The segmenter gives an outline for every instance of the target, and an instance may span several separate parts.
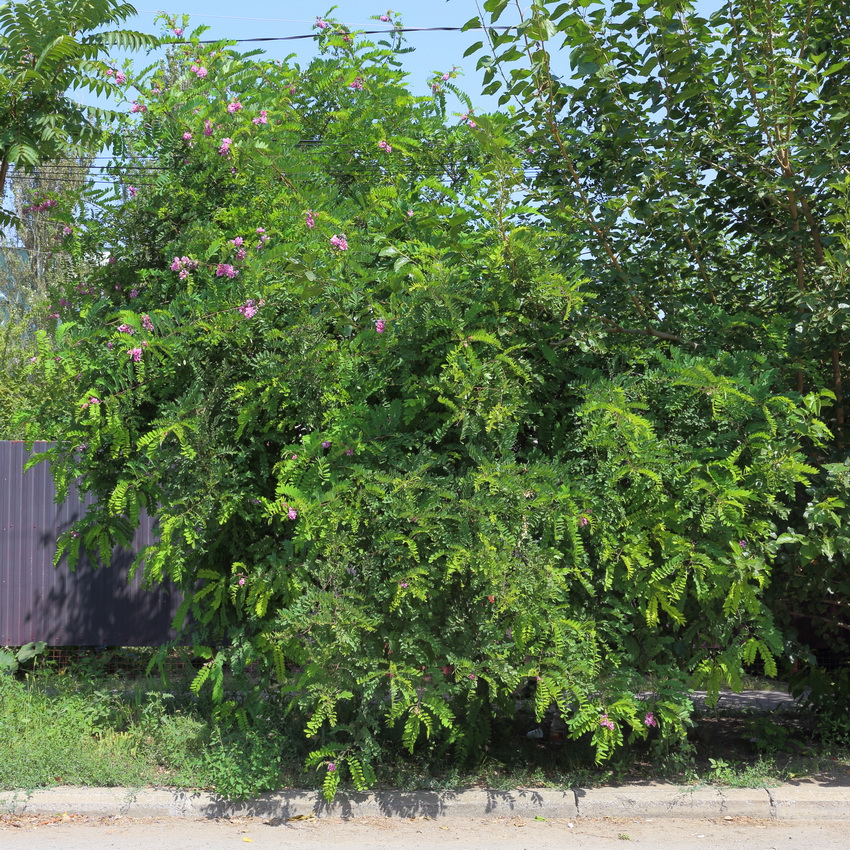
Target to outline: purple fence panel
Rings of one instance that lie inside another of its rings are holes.
[[[141,587],[141,575],[128,582],[128,572],[134,553],[117,547],[112,551],[111,566],[97,569],[83,556],[72,573],[63,559],[55,568],[53,563],[58,535],[84,514],[85,506],[73,491],[62,505],[55,502],[55,489],[46,462],[24,473],[24,465],[31,455],[22,442],[0,441],[0,645],[18,645],[42,639],[52,646],[158,646],[176,637],[171,626],[181,596],[168,586],[147,590]],[[132,545],[135,552],[154,540],[151,518],[143,513]],[[32,454],[46,451],[48,443],[35,443]]]

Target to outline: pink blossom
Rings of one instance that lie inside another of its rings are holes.
[[[322,17],[317,16],[316,21],[314,26],[322,30],[329,26],[328,22],[321,18]]]
[[[389,22],[390,18],[389,14],[384,14],[379,16],[379,20],[382,22]]]
[[[131,357],[134,362],[140,362],[142,355],[142,348],[132,348],[127,350],[127,352]]]
[[[256,230],[256,233],[259,234],[263,234],[266,232],[264,228],[260,227],[259,226]]]
[[[178,27],[173,29],[173,32],[176,37],[180,37],[182,36],[184,31],[183,28]]]
[[[189,271],[186,269],[181,269],[177,277],[181,280],[185,280],[189,275]]]
[[[239,260],[243,260],[245,258],[246,254],[246,249],[244,248],[240,248],[236,253],[235,257]]]
[[[72,234],[73,233],[73,229],[69,226],[64,226],[63,231],[64,235],[68,236]]]
[[[171,265],[170,268],[173,271],[179,271],[183,265],[180,258],[175,256]]]
[[[607,728],[612,731],[615,727],[613,721],[611,721],[606,712],[600,720],[600,727]]]
[[[441,79],[444,81],[449,81],[450,77],[451,76],[449,72],[447,72],[442,75]]]
[[[187,142],[191,141],[193,137],[192,133],[187,131],[183,134],[182,139]]]
[[[336,764],[333,762],[329,762],[327,766],[327,769],[329,773],[335,772],[336,768]]]
[[[346,456],[352,456],[354,452],[353,453],[353,449],[349,448],[345,451]]]
[[[658,723],[652,712],[647,712],[645,716],[644,721],[645,725],[650,728],[658,726]]]
[[[288,511],[288,518],[291,520],[295,520],[297,517],[297,511],[293,508],[290,507]]]
[[[238,308],[238,310],[245,318],[250,319],[257,313],[257,309],[256,302],[252,299],[248,299],[243,305]]]
[[[114,346],[114,343],[110,341],[106,343],[106,345],[107,349],[112,350]]]
[[[135,198],[137,194],[137,188],[132,185],[128,187],[128,193],[130,197],[131,198]]]
[[[312,210],[308,210],[305,215],[305,219],[307,227],[312,229],[315,225],[315,221],[314,219]]]
[[[403,581],[399,583],[401,588],[405,589],[409,586],[407,582],[406,582]]]
[[[137,298],[140,292],[136,289],[132,289],[129,294],[129,298],[133,299]]]
[[[110,256],[107,262],[110,264],[115,264],[116,260],[117,259],[113,256]]]
[[[144,314],[142,317],[142,322],[143,328],[147,331],[151,332],[155,329],[148,314]]]
[[[209,119],[205,119],[204,130],[204,135],[208,137],[213,135],[213,127],[211,122]]]
[[[232,143],[232,139],[228,138],[224,138],[218,151],[219,155],[225,156],[229,154],[230,150],[230,146]]]
[[[102,403],[97,397],[93,396],[91,396],[89,400],[89,403],[93,405],[98,405]]]
[[[130,109],[130,113],[143,113],[147,111],[147,106],[134,101]]]
[[[117,84],[124,84],[126,81],[126,75],[120,70],[115,72],[115,80]]]
[[[348,244],[345,235],[335,235],[330,239],[331,246],[341,251],[344,251],[348,249]]]
[[[223,263],[219,263],[215,273],[219,277],[225,276],[231,279],[235,278],[238,275],[239,271],[229,264]]]
[[[259,116],[252,119],[252,123],[256,125],[265,125],[268,123],[267,112],[266,110],[261,110]]]
[[[134,335],[134,329],[130,326],[126,324],[122,323],[122,324],[118,326],[117,330],[122,333],[125,333],[129,335]]]
[[[377,144],[379,148],[384,150],[388,153],[392,153],[392,148],[384,139]]]
[[[235,237],[232,241],[231,239],[231,244],[235,246],[236,247],[240,247],[244,244],[244,239],[241,237]]]
[[[322,444],[322,448],[326,449],[330,447],[331,446],[331,442],[326,440],[321,442],[321,446]]]
[[[238,581],[238,585],[240,586],[244,586],[245,584],[245,579],[244,577],[240,577]]]
[[[468,120],[467,123],[469,127],[473,129],[477,127],[477,124],[472,120]]]
[[[197,77],[202,79],[207,77],[208,73],[207,69],[203,67],[198,67],[195,71]]]
[[[115,73],[114,69],[108,68],[105,73],[107,77],[112,77]]]
[[[375,323],[375,329],[377,333],[383,333],[385,329],[385,321],[382,319],[378,319]]]
[[[233,114],[239,111],[243,108],[241,102],[238,101],[234,101],[227,105],[227,113]]]
[[[363,87],[363,82],[361,77],[357,76],[349,85],[350,88],[356,91],[362,91]]]
[[[583,527],[588,525],[589,524],[589,520],[587,516],[581,516],[579,519],[579,525]]]
[[[292,461],[297,460],[298,456],[297,454],[292,454],[291,459]]]

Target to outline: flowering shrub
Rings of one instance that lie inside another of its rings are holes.
[[[512,711],[516,689],[530,686],[539,716],[556,703],[573,737],[588,736],[603,759],[630,736],[683,734],[688,673],[710,669],[734,675],[758,654],[768,669],[780,641],[760,598],[769,575],[777,504],[808,477],[800,440],[820,438],[816,396],[801,407],[778,395],[755,357],[705,357],[680,351],[603,345],[593,323],[579,236],[550,226],[512,198],[522,185],[524,147],[499,115],[451,126],[439,93],[429,101],[412,96],[386,50],[360,43],[333,21],[316,19],[323,54],[305,70],[202,44],[193,33],[152,80],[179,79],[125,125],[139,159],[163,170],[145,187],[146,204],[128,203],[89,219],[79,239],[92,258],[83,293],[72,292],[54,341],[62,369],[79,376],[80,404],[66,412],[65,438],[48,454],[60,488],[77,479],[100,499],[62,541],[72,559],[83,546],[106,553],[116,541],[128,542],[143,507],[158,516],[159,541],[138,557],[148,581],[174,580],[186,594],[177,625],[191,612],[197,649],[207,660],[195,685],[209,684],[224,716],[250,723],[250,708],[224,700],[223,671],[255,664],[303,712],[306,734],[317,744],[307,763],[325,767],[325,791],[332,795],[343,775],[365,788],[392,726],[410,751],[434,738],[464,758],[482,751],[495,713]],[[659,684],[651,707],[636,697],[648,676]],[[93,261],[108,248],[115,264]],[[130,333],[139,347],[115,346]]]

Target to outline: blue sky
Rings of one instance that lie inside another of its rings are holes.
[[[204,38],[230,38],[247,39],[260,37],[289,36],[312,33],[316,16],[328,12],[330,5],[274,0],[244,0],[240,4],[227,0],[190,0],[164,8],[149,0],[136,0],[135,4],[140,14],[127,25],[148,32],[158,31],[153,22],[158,10],[173,14],[190,14],[192,25],[205,24],[211,28]],[[424,94],[428,91],[426,79],[436,71],[448,70],[459,65],[465,74],[457,81],[482,111],[495,108],[495,98],[481,98],[481,74],[474,69],[479,55],[463,58],[464,49],[482,37],[471,32],[422,32],[406,34],[407,43],[416,49],[403,58],[404,68],[409,71],[414,91]],[[400,16],[406,27],[460,27],[479,12],[476,0],[341,0],[332,15],[356,29],[389,26],[372,20],[371,16],[387,13],[387,2],[396,17]],[[301,60],[308,60],[314,51],[314,42],[307,40],[240,45],[241,49],[262,48],[270,58],[278,59],[295,52]],[[498,24],[513,24],[519,21],[518,10],[510,3]],[[697,9],[704,15],[717,7],[721,0],[697,0]],[[145,64],[139,56],[136,64]]]

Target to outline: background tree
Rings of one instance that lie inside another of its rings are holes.
[[[4,4],[0,9],[0,99],[0,197],[5,197],[6,177],[11,166],[29,171],[39,164],[66,156],[70,148],[95,150],[103,142],[101,123],[107,116],[99,108],[81,105],[68,93],[74,90],[85,90],[97,95],[105,95],[114,83],[120,83],[123,74],[109,76],[105,60],[113,48],[134,49],[155,44],[154,37],[127,30],[103,30],[108,26],[120,23],[136,13],[132,5],[114,0],[30,0]],[[2,224],[15,223],[14,215],[5,210]]]
[[[753,354],[776,390],[796,402],[810,388],[828,400],[824,413],[833,433],[827,446],[808,448],[809,462],[819,471],[810,488],[783,502],[775,523],[779,570],[772,579],[770,606],[784,627],[793,664],[811,654],[794,639],[799,627],[811,643],[813,626],[846,661],[850,587],[846,551],[848,459],[843,379],[850,315],[848,289],[848,66],[846,52],[850,31],[846,3],[799,0],[790,3],[728,2],[707,19],[679,0],[556,3],[535,1],[517,33],[487,29],[488,55],[482,57],[488,90],[515,108],[518,126],[528,139],[530,164],[541,170],[527,194],[556,226],[586,233],[585,286],[595,321],[587,341],[633,361],[652,351],[696,352],[708,356]],[[559,79],[551,72],[551,54],[563,45],[570,50],[570,75]],[[507,0],[490,0],[483,5],[492,25],[508,5]]]

